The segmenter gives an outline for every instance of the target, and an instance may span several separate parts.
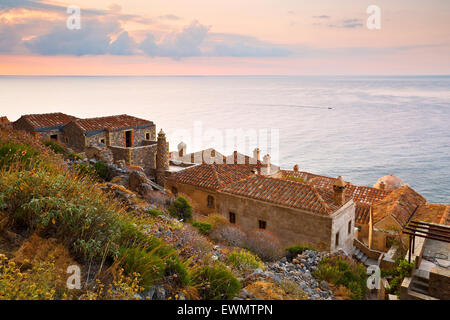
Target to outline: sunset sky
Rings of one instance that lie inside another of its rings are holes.
[[[0,0],[0,75],[197,75],[314,74],[401,75],[450,74],[450,0],[245,0],[86,0],[55,1],[23,0]],[[381,30],[369,30],[365,24],[369,16],[366,12],[369,5],[377,5],[381,10]],[[81,7],[81,30],[70,30],[65,26],[68,18],[67,7],[73,5]]]

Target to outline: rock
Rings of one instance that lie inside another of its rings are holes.
[[[243,300],[243,299],[238,297],[234,297],[233,300]]]
[[[326,291],[329,291],[330,289],[330,288],[327,282],[325,281],[321,281],[320,284],[320,288]]]
[[[147,291],[143,293],[144,298],[148,299],[147,298],[151,300],[152,299],[153,299],[155,292],[156,291],[154,287],[151,288]]]
[[[298,264],[301,262],[299,260],[294,258],[293,261],[292,259],[293,264]]]
[[[240,293],[240,297],[244,299],[249,298],[250,296],[249,292],[245,289],[242,289]]]
[[[132,190],[138,192],[140,186],[144,184],[146,184],[150,185],[149,180],[143,171],[132,171],[129,176],[129,182],[128,180],[129,188]]]
[[[282,257],[280,261],[284,263],[286,263],[287,262],[287,258],[286,257]]]
[[[166,300],[166,292],[163,286],[156,286],[155,289],[155,300]]]

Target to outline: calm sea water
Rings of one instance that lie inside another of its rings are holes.
[[[180,141],[179,128],[193,135],[194,127],[202,126],[203,145],[188,135],[185,139],[188,145],[188,151],[193,151],[193,144],[197,142],[197,148],[213,146],[226,153],[233,151],[233,145],[223,145],[219,139],[206,139],[213,128],[224,134],[226,129],[279,129],[279,162],[283,168],[290,168],[297,162],[301,169],[324,175],[336,176],[340,174],[353,183],[363,185],[373,185],[379,177],[392,173],[400,177],[431,202],[450,203],[450,77],[349,77],[267,76],[263,77],[0,77],[0,113],[15,121],[21,114],[55,112],[60,111],[80,117],[91,117],[125,113],[152,120],[168,134],[172,150],[176,150],[176,146]],[[247,148],[253,150],[254,144]]]

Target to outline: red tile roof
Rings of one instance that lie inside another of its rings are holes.
[[[414,220],[426,222],[439,224],[450,225],[450,205],[438,204],[423,204],[425,205],[420,205],[410,220]]]
[[[110,116],[94,118],[82,119],[77,119],[74,123],[85,132],[101,130],[105,130],[106,129],[111,131],[136,127],[141,127],[149,126],[153,125],[154,122],[123,114],[125,115]]]
[[[254,174],[253,171],[256,167],[253,165],[236,164],[231,165],[225,164],[200,164],[177,172],[171,175],[167,180],[192,185],[216,190],[230,183],[244,179]]]
[[[62,113],[50,113],[48,114],[37,114],[23,115],[22,118],[34,129],[42,129],[54,127],[60,127],[78,118]]]
[[[347,188],[346,189],[346,194],[351,196],[355,202],[360,203],[372,204],[385,198],[389,193],[389,192],[384,191],[370,187],[364,186],[356,186],[346,181]],[[283,176],[288,179],[298,179],[309,183],[320,188],[324,188],[332,190],[335,182],[336,178],[313,174],[308,172],[286,170],[282,170]]]
[[[356,203],[355,210],[355,219],[356,223],[361,224],[368,224],[370,220],[370,211],[371,205],[363,203]]]
[[[330,190],[318,188],[306,183],[297,182],[284,179],[271,178],[266,176],[257,175],[253,175],[247,179],[236,182],[225,187],[220,190],[222,192],[241,196],[259,200],[276,204],[309,211],[316,213],[328,215],[336,211],[340,206],[335,205],[333,198],[333,194]],[[352,199],[347,197],[346,202]]]
[[[390,215],[402,226],[406,225],[419,206],[426,203],[426,199],[416,192],[413,189],[406,185],[392,192],[382,200],[373,205],[373,214],[374,224],[384,218]]]

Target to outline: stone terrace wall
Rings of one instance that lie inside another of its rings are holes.
[[[150,146],[145,146],[129,148],[113,146],[109,146],[109,148],[112,152],[115,161],[123,160],[129,165],[139,166],[143,168],[147,173],[152,171],[156,167],[155,158],[157,146],[155,145],[148,145]]]

